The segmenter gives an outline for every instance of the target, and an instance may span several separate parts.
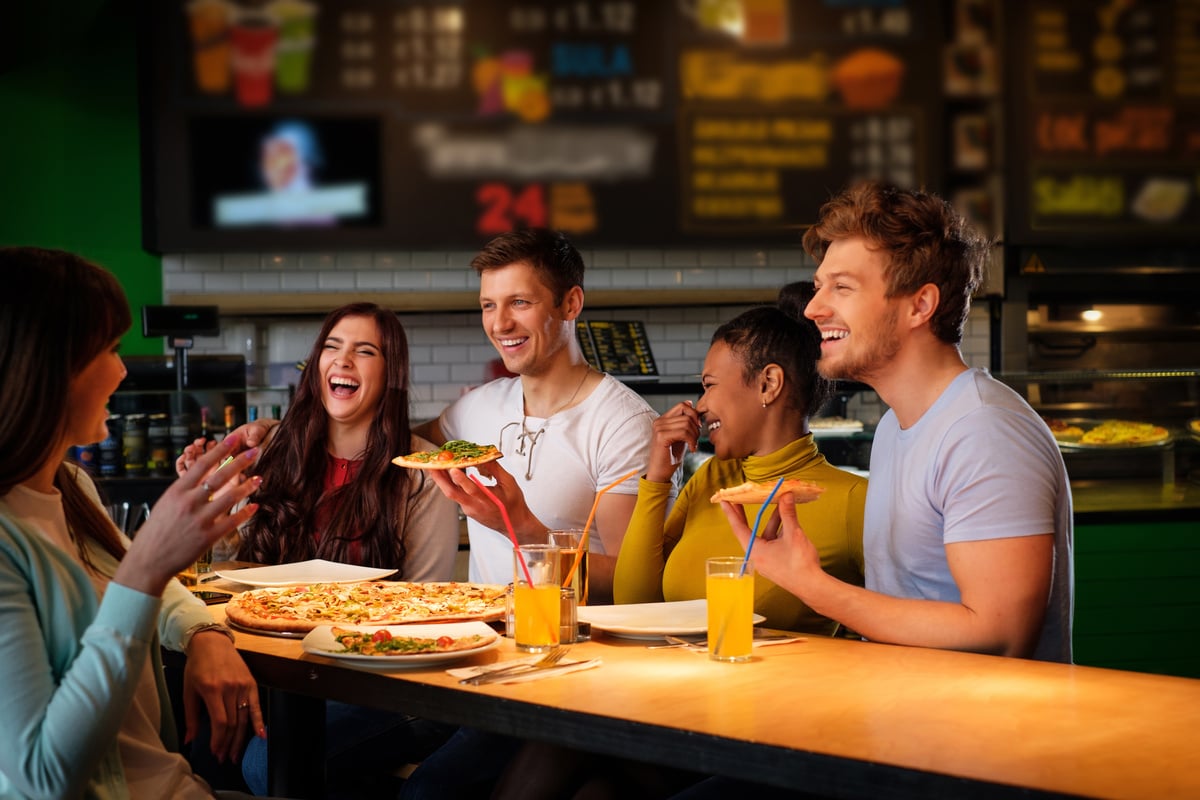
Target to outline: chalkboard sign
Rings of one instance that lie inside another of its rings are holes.
[[[644,326],[642,321],[591,321],[577,320],[576,325],[577,336],[586,359],[593,368],[620,377],[655,377],[658,372]]]
[[[1009,241],[1017,244],[1062,243],[1198,241],[1200,212],[1200,5],[1184,0],[1153,0],[1135,3],[1098,3],[1085,0],[1013,3],[1012,50],[1009,75],[1013,185],[1009,197]]]
[[[544,225],[564,230],[583,246],[647,246],[692,243],[797,244],[799,227],[814,221],[822,201],[855,179],[873,177],[912,187],[939,182],[941,4],[932,0],[407,0],[282,0],[242,7],[224,0],[165,0],[147,5],[143,45],[146,245],[151,249],[471,247],[514,227]]]

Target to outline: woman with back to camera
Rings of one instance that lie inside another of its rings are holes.
[[[250,730],[263,729],[255,682],[236,652],[228,629],[215,624],[206,606],[173,578],[202,552],[255,513],[254,503],[230,512],[259,486],[257,478],[238,482],[235,478],[254,463],[255,450],[241,451],[241,436],[230,436],[199,461],[199,470],[168,487],[131,543],[106,516],[93,483],[82,470],[64,459],[68,446],[95,442],[106,436],[107,400],[126,374],[116,347],[132,321],[126,298],[111,273],[62,250],[0,248],[0,273],[6,288],[0,307],[0,370],[8,377],[0,391],[0,686],[0,797],[52,797],[211,798],[243,795],[212,790],[172,748],[174,728],[161,667],[159,644],[187,653],[184,686],[188,739],[196,734],[201,700],[211,721],[211,748],[219,761],[237,756]]]
[[[412,433],[409,422],[408,347],[404,330],[395,313],[371,303],[352,303],[329,312],[313,345],[286,417],[268,431],[257,468],[262,480],[258,514],[213,554],[219,560],[230,557],[261,564],[284,564],[319,558],[349,564],[398,569],[395,578],[411,581],[451,581],[460,537],[457,509],[424,473],[392,466],[393,456],[435,447]],[[404,715],[330,702],[327,706],[326,755],[331,787],[337,786],[349,796],[387,790],[391,768],[419,758],[442,742],[449,729]],[[242,772],[252,790],[266,791],[266,741],[257,737],[247,751]],[[176,464],[183,472],[203,448],[201,439],[187,448]]]

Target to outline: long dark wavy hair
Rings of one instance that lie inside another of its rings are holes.
[[[410,471],[393,466],[389,459],[411,450],[408,381],[408,345],[404,330],[395,313],[371,303],[350,303],[328,314],[311,350],[292,404],[259,460],[257,472],[263,480],[255,498],[261,508],[244,528],[238,558],[266,564],[288,563],[316,558],[383,568],[399,568],[403,578],[406,549],[402,532],[409,502],[419,488]],[[327,449],[328,417],[322,402],[322,377],[318,366],[325,341],[336,324],[346,317],[367,317],[376,321],[387,382],[369,430],[366,448],[357,478],[326,496],[321,492],[330,461]],[[327,503],[330,511],[326,529],[316,531],[317,520]],[[359,549],[357,558],[352,556],[353,542]]]
[[[84,545],[90,539],[119,560],[126,551],[117,531],[105,513],[78,485],[73,473],[78,469],[64,461],[67,427],[74,411],[69,405],[69,381],[131,327],[129,304],[116,278],[106,270],[74,254],[62,251],[28,247],[0,248],[0,282],[6,288],[0,306],[0,374],[6,376],[0,388],[0,497],[30,478],[50,459],[60,460],[53,482],[61,493],[68,530],[85,564],[92,565]]]

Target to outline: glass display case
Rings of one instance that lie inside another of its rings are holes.
[[[1097,370],[1000,374],[996,376],[1024,396],[1055,430],[1071,480],[1077,520],[1127,512],[1152,515],[1157,518],[1200,518],[1200,369],[1164,369],[1160,370]]]
[[[1195,588],[1200,572],[1200,369],[1164,369],[1160,370],[1102,370],[1001,374],[997,377],[1023,394],[1035,409],[1062,431],[1072,428],[1059,443],[1070,476],[1075,516],[1073,558],[1075,585],[1073,633],[1074,661],[1079,664],[1200,678],[1200,620],[1195,613]],[[1141,441],[1095,442],[1085,435],[1108,419],[1143,424]]]

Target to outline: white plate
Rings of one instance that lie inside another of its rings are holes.
[[[578,611],[578,620],[590,623],[593,628],[621,637],[640,639],[660,639],[665,635],[703,634],[707,632],[707,601],[703,599],[696,600],[654,603],[595,606],[579,606]],[[765,616],[754,614],[754,624],[765,621]]]
[[[424,653],[390,656],[373,656],[342,652],[342,645],[334,639],[331,625],[321,626],[310,631],[301,642],[304,651],[317,655],[353,662],[357,665],[388,669],[426,666],[450,662],[491,650],[499,645],[501,637],[488,624],[478,621],[469,622],[382,626],[337,625],[342,629],[372,631],[387,630],[394,636],[406,636],[426,638],[436,638],[441,636],[462,637],[476,634],[490,638],[486,643],[474,648],[444,653]]]
[[[279,565],[231,570],[218,570],[215,574],[225,579],[239,583],[259,587],[280,587],[313,583],[352,583],[379,579],[395,573],[395,569],[365,567],[315,559],[307,561]]]

